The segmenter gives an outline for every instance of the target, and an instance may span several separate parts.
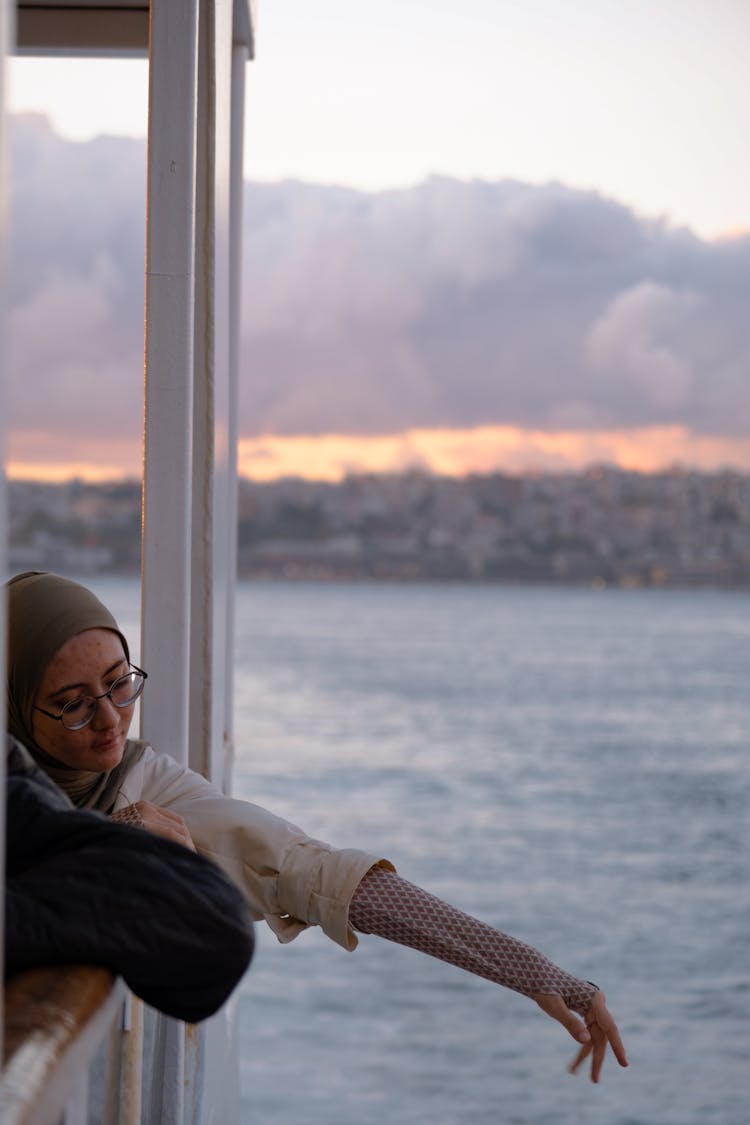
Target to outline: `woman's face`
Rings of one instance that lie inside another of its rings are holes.
[[[119,635],[107,629],[89,629],[71,638],[57,652],[45,670],[34,704],[53,714],[58,714],[64,705],[80,695],[100,696],[110,688],[115,679],[128,672],[129,667]],[[94,771],[108,771],[120,762],[136,703],[120,708],[115,707],[108,697],[98,699],[95,715],[88,725],[77,731],[66,730],[63,723],[33,710],[33,735],[38,746],[60,762],[75,769]]]

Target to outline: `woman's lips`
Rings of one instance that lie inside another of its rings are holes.
[[[112,736],[106,739],[99,740],[94,744],[93,749],[98,753],[106,752],[117,747],[119,740],[116,736]]]

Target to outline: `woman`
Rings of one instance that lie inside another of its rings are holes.
[[[263,918],[284,943],[310,925],[320,925],[330,938],[350,951],[357,946],[355,931],[368,932],[416,948],[530,997],[581,1044],[571,1071],[591,1055],[591,1079],[598,1081],[608,1042],[621,1066],[627,1065],[622,1039],[597,986],[570,976],[534,949],[466,915],[400,878],[387,860],[354,849],[334,849],[260,807],[227,797],[209,782],[142,741],[127,738],[135,704],[147,674],[130,663],[128,643],[108,609],[85,587],[54,574],[31,572],[18,575],[8,583],[8,724],[12,734],[27,746],[37,762],[79,808],[93,809],[195,848],[223,868],[243,890],[254,917]]]

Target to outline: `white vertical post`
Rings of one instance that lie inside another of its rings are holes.
[[[196,220],[195,361],[193,437],[193,511],[191,637],[190,766],[228,791],[231,724],[233,630],[229,630],[236,568],[236,351],[231,342],[236,320],[234,285],[241,250],[233,179],[237,172],[232,146],[237,137],[231,121],[237,93],[233,73],[234,53],[232,43],[233,7],[231,0],[201,0],[199,27]],[[201,1115],[203,1090],[211,1090],[211,1111],[217,1121],[238,1120],[239,1095],[235,1005],[230,1003],[201,1027],[201,1034],[186,1055],[186,1107],[196,1120]]]
[[[150,690],[142,705],[142,729],[157,747],[187,764],[189,679],[191,542],[195,216],[195,132],[197,93],[198,0],[156,0],[151,4],[146,264],[146,350],[144,501],[142,581],[142,659],[150,674]],[[148,1120],[155,1125],[184,1125],[184,1028],[181,1023],[158,1016],[151,1070],[152,1078]]]
[[[156,746],[187,762],[188,676],[192,443],[195,220],[195,155],[197,0],[154,0],[151,11],[146,262],[146,354],[143,552],[142,653],[150,675],[149,691],[142,700],[142,726]]]
[[[5,84],[6,60],[12,40],[10,5],[9,0],[0,0],[0,463],[5,464],[5,384],[7,373],[5,314],[6,291],[5,286],[5,260],[7,217],[7,162],[5,120]],[[2,754],[0,758],[0,902],[4,899],[5,841],[5,780],[6,764],[5,741],[5,691],[0,700],[0,717],[2,721]],[[0,573],[6,572],[6,543],[7,531],[5,478],[4,473],[0,477]],[[5,684],[5,598],[0,600],[0,682]],[[0,990],[0,1060],[3,1056],[3,996]],[[3,911],[0,915],[0,964],[4,957]]]
[[[232,405],[230,365],[231,277],[231,194],[232,0],[201,0],[199,39],[196,226],[195,367],[193,494],[193,547],[190,726],[190,765],[221,785],[224,772],[224,747],[226,739],[225,683],[231,672],[226,649],[227,604],[234,575],[233,559],[229,558],[233,514],[233,458],[231,448]]]
[[[111,1030],[108,1048],[103,1125],[141,1125],[142,1085],[142,1068],[144,1005],[130,993],[126,993],[123,1001],[120,1017]]]
[[[235,599],[238,545],[237,541],[238,503],[239,370],[241,329],[241,289],[243,248],[245,75],[248,58],[248,46],[235,44],[232,51],[230,244],[229,405],[229,527],[228,560],[231,578],[225,610],[225,647],[228,672],[225,678],[225,750],[223,776],[225,790],[230,791],[234,756],[234,732],[233,711],[234,703]]]

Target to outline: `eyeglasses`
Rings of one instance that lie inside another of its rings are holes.
[[[80,730],[91,722],[96,712],[99,700],[106,698],[117,708],[123,709],[135,702],[142,692],[148,673],[131,664],[131,671],[117,678],[107,691],[97,696],[80,696],[66,703],[57,715],[35,705],[34,708],[53,720],[60,721],[67,730],[74,731]]]

